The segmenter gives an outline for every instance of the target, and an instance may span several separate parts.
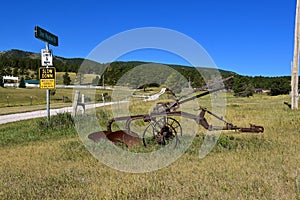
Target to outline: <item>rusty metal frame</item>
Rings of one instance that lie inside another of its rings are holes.
[[[207,130],[211,131],[216,130],[233,130],[239,132],[260,133],[264,133],[264,127],[251,124],[250,123],[250,127],[240,127],[228,122],[221,117],[213,113],[205,108],[200,107],[199,110],[200,111],[197,115],[181,111],[177,111],[180,107],[180,105],[187,102],[224,89],[226,88],[209,89],[214,85],[220,82],[227,81],[233,77],[229,77],[211,85],[207,85],[201,88],[194,89],[193,91],[186,94],[175,100],[171,103],[158,102],[155,107],[153,111],[149,114],[144,114],[138,115],[117,117],[110,119],[107,123],[107,131],[104,131],[107,138],[109,139],[109,134],[113,134],[117,132],[112,132],[112,123],[120,121],[125,121],[125,129],[123,132],[122,130],[118,131],[121,135],[117,137],[121,137],[115,141],[123,141],[128,147],[132,145],[129,141],[125,142],[123,134],[126,134],[133,141],[138,135],[130,130],[130,126],[132,121],[137,120],[142,120],[149,123],[158,123],[157,118],[163,117],[170,118],[178,116],[194,120],[197,124],[202,126]],[[224,123],[224,126],[216,126],[209,124],[205,117],[206,114],[208,114]],[[89,138],[95,141],[98,141],[98,137],[102,136],[100,131],[89,135]],[[169,126],[174,130],[175,128],[170,125],[166,123],[162,126],[161,131],[157,131],[157,137],[165,137],[159,132],[162,132],[164,127]],[[191,95],[197,92],[200,92],[203,91],[202,93],[189,97]],[[180,130],[182,130],[180,123],[176,120],[180,127]],[[144,132],[143,137],[145,133],[149,125],[148,125]],[[146,145],[143,138],[144,145]]]
[[[158,117],[162,117],[167,116],[167,117],[178,116],[194,120],[197,124],[201,126],[210,131],[215,130],[233,130],[241,132],[262,133],[264,132],[264,126],[257,126],[250,123],[250,127],[240,127],[236,126],[231,123],[226,121],[221,117],[213,113],[205,108],[200,107],[199,110],[201,110],[199,114],[197,115],[181,111],[176,111],[180,106],[180,105],[184,103],[204,96],[224,89],[225,88],[220,88],[212,90],[208,90],[202,93],[188,98],[180,101],[176,99],[172,104],[159,102],[157,105],[163,108],[163,110],[159,112],[155,111],[149,114],[145,114],[129,116],[125,116],[113,118],[107,122],[107,131],[112,131],[111,126],[113,122],[120,121],[126,121],[126,127],[125,125],[126,130],[130,131],[130,125],[132,121],[141,119],[145,122],[150,122],[154,119]],[[221,127],[212,125],[208,123],[205,117],[205,114],[208,114],[225,123],[225,125]],[[193,91],[198,93],[199,88]]]

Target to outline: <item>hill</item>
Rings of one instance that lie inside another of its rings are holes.
[[[53,64],[56,68],[57,72],[73,72],[78,73],[80,66],[84,65],[85,74],[102,74],[104,71],[105,79],[106,84],[114,85],[119,78],[132,69],[138,65],[147,64],[146,62],[138,61],[131,61],[127,62],[117,61],[109,64],[109,68],[107,64],[103,64],[81,58],[67,58],[56,56],[54,56]],[[0,52],[0,75],[4,75],[25,76],[26,79],[32,79],[37,78],[37,72],[39,67],[41,67],[40,58],[40,54],[14,49],[13,50],[2,52]],[[195,87],[201,85],[202,85],[203,81],[196,78],[196,69],[193,67],[178,65],[168,65],[193,82]],[[228,71],[223,70],[219,70],[222,76],[236,75],[236,73]],[[201,70],[206,71],[212,71],[212,69],[206,68],[201,68]]]
[[[32,70],[37,71],[40,66],[41,68],[40,54],[36,53],[30,52],[14,49],[8,51],[0,52],[0,70],[2,70],[9,67],[11,68],[28,69]],[[70,59],[57,56],[54,56],[54,61],[53,59],[54,64],[58,71],[71,71],[75,72],[79,67],[83,61],[85,59],[79,58],[74,58]]]
[[[36,66],[37,62],[35,61],[40,61],[40,54],[16,49],[13,49],[8,51],[0,52],[0,69],[7,67],[11,67],[28,68],[29,63],[33,66],[29,66],[33,69],[41,66],[40,63]],[[79,68],[83,61],[90,66],[91,71],[95,72],[100,71],[95,68],[97,67],[102,67],[105,65],[90,60],[86,60],[83,58],[66,58],[58,56],[54,56],[54,65],[57,69],[57,71],[64,71],[77,72]],[[148,62],[138,61],[133,61],[125,62],[119,61],[117,62],[113,62],[115,66],[128,67],[132,68],[139,65],[145,64]],[[237,73],[220,69],[221,75],[232,75]],[[178,65],[171,64],[164,64],[175,68],[185,67],[189,69],[193,68],[193,67]],[[204,70],[211,70],[208,68],[204,68],[198,67]],[[25,64],[21,61],[28,61]],[[165,63],[156,63],[159,64],[163,64]]]
[[[104,74],[106,84],[111,85],[115,85],[122,76],[137,66],[148,63],[141,61],[127,61],[129,62],[118,61],[107,64],[108,63],[100,63],[90,60],[86,60],[83,58],[66,58],[58,56],[54,56],[53,62],[57,72],[66,72],[83,73],[83,72],[77,70],[84,64],[84,74],[93,74],[97,79],[95,84],[102,83],[101,77],[96,77],[97,75]],[[26,79],[38,79],[38,75],[37,73],[40,66],[41,68],[40,54],[16,49],[13,49],[8,51],[0,52],[0,77],[7,75],[22,76]],[[273,95],[282,94],[288,94],[290,90],[290,76],[274,77],[266,77],[260,76],[252,77],[240,75],[234,72],[219,69],[222,77],[234,76],[235,80],[229,83],[226,83],[227,89],[235,90],[238,93],[247,89],[260,88],[271,90]],[[187,66],[163,64],[169,66],[183,75],[186,79],[191,81],[193,87],[200,87],[205,84],[202,77],[198,75],[196,68]],[[136,82],[135,78],[129,77],[127,84],[134,85],[133,82]],[[147,74],[143,73],[139,76],[146,76],[150,74],[154,75],[156,73],[155,68]],[[208,73],[212,72],[212,69],[200,67],[197,68]]]

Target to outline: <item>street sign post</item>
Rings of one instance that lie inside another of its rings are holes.
[[[56,79],[55,80],[56,69],[53,67],[41,67],[39,70],[40,87],[42,89],[55,89],[55,85]]]
[[[39,39],[45,42],[46,44],[46,49],[41,51],[41,61],[42,66],[47,66],[43,68],[40,68],[40,88],[46,88],[46,98],[47,120],[49,123],[50,117],[50,100],[49,89],[54,89],[55,87],[55,68],[53,67],[49,68],[49,66],[52,66],[52,52],[49,48],[49,44],[53,45],[54,46],[58,46],[58,36],[55,35],[43,29],[38,26],[35,26],[34,31],[34,36]]]

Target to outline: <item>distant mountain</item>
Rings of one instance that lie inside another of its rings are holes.
[[[83,62],[84,60],[86,65],[91,65],[91,68],[99,67],[104,65],[90,60],[86,60],[83,58],[66,58],[58,56],[54,56],[54,64],[58,71],[66,71],[65,67],[66,69],[67,67],[67,71],[77,72],[80,66]],[[15,49],[13,49],[8,51],[0,52],[0,59],[9,59],[13,60],[15,59],[19,60],[26,59],[39,60],[40,62],[40,54],[21,50]],[[129,66],[134,67],[138,65],[145,64],[148,62],[138,61],[128,61],[126,62],[118,61],[115,63],[119,63],[123,66]],[[219,68],[220,73],[226,75],[234,75],[237,73],[220,69]],[[171,64],[166,64],[162,63],[162,64],[170,66],[174,68],[186,67],[190,67],[188,66],[177,65]],[[211,70],[208,68],[203,68],[199,67],[203,70]],[[0,64],[0,69],[4,66]],[[16,66],[12,65],[8,67],[14,67]],[[21,67],[23,66],[19,66],[17,67]],[[156,63],[159,64],[161,63]]]
[[[16,49],[12,49],[12,50],[1,52],[0,51],[0,55],[1,57],[12,58],[16,58],[21,59],[25,58],[38,59],[40,58],[40,55],[36,53],[29,52]]]
[[[58,72],[72,72],[84,74],[94,74],[96,82],[101,83],[103,76],[99,78],[99,75],[103,74],[105,78],[105,83],[109,85],[114,85],[128,72],[132,72],[136,66],[149,63],[141,61],[127,61],[129,62],[118,61],[107,64],[104,64],[82,58],[66,58],[58,56],[54,56],[53,64]],[[26,79],[38,79],[38,69],[41,67],[40,54],[16,49],[13,49],[8,51],[0,52],[0,78],[5,75],[23,76]],[[290,77],[261,77],[263,76],[253,77],[241,76],[234,72],[220,69],[218,70],[223,78],[231,76],[235,76],[234,80],[225,83],[228,89],[234,89],[239,83],[242,88],[246,85],[250,85],[255,88],[262,88],[273,89],[273,91],[286,94],[290,89]],[[170,64],[162,64],[168,66],[175,70],[185,77],[186,79],[191,81],[193,87],[202,87],[205,83],[202,77],[198,73],[197,69],[199,69],[206,72],[206,74],[213,74],[215,70],[208,68],[199,67],[197,68],[186,66]],[[165,70],[159,74],[160,70],[155,71],[155,67],[150,67],[146,73],[138,71],[132,76],[128,76],[126,80],[128,85],[133,85],[140,80],[144,78],[151,80],[151,77],[158,79],[162,82],[170,76],[175,76]],[[176,83],[177,79],[173,77]],[[247,80],[247,84],[245,84],[245,80]]]
[[[41,68],[41,58],[40,54],[16,49],[13,49],[8,51],[0,52],[0,69],[7,68],[7,67],[11,68],[28,69],[33,71],[37,71],[40,66]],[[56,56],[55,55],[53,61],[55,67],[56,67],[57,71],[62,71],[77,72],[80,66],[84,60],[83,58],[67,58]],[[98,63],[91,61],[91,65],[97,65]]]
[[[28,69],[33,71],[37,71],[40,66],[41,68],[40,59],[40,54],[16,49],[13,49],[8,51],[0,52],[0,69],[9,68]],[[96,74],[102,74],[107,65],[108,64],[102,64],[94,61],[88,60],[81,58],[66,58],[58,56],[54,56],[53,64],[56,68],[56,70],[64,72],[66,71],[71,72],[75,72],[77,73],[81,65],[85,65],[85,73]],[[121,72],[125,72],[139,65],[146,64],[148,62],[138,61],[129,61],[127,62],[117,61],[110,64],[110,71]],[[179,65],[169,64],[163,64],[169,66],[177,70],[184,72],[190,72],[196,69],[193,67]],[[232,75],[236,75],[236,73],[229,71],[223,70],[219,70],[221,74],[225,76]],[[201,68],[201,70],[205,71],[209,71],[212,69],[206,68]],[[112,71],[112,67],[116,69]],[[115,73],[111,75],[116,75]]]

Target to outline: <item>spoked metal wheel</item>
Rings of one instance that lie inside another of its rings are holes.
[[[143,143],[145,147],[158,144],[161,145],[166,145],[168,144],[175,139],[175,148],[179,142],[178,136],[182,136],[182,128],[180,124],[176,119],[169,117],[163,117],[159,119],[152,119],[148,126],[146,128],[143,134]]]

